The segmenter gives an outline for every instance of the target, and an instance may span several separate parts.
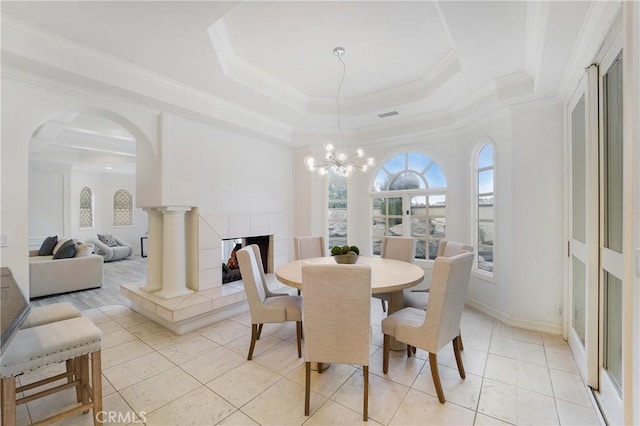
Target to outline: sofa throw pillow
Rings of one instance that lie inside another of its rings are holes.
[[[97,234],[99,240],[105,244],[109,247],[117,247],[118,243],[116,242],[114,237],[110,234]]]
[[[55,255],[57,251],[61,248],[64,243],[70,240],[69,238],[59,238],[57,243],[54,248],[52,252],[53,255]]]
[[[58,242],[58,238],[57,235],[55,236],[50,236],[45,239],[42,244],[39,250],[38,255],[41,256],[48,256],[53,254],[53,250]]]
[[[77,243],[76,246],[76,252],[74,256],[75,257],[83,257],[91,255],[94,251],[94,245],[89,243]]]
[[[62,244],[58,249],[53,256],[53,259],[62,259],[71,258],[75,256],[76,252],[76,245],[73,240],[69,239]]]

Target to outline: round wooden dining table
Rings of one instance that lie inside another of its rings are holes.
[[[390,294],[387,311],[388,315],[393,313],[403,308],[403,290],[421,283],[424,277],[424,269],[414,264],[402,261],[370,256],[359,256],[357,264],[371,266],[372,294],[386,293]],[[289,262],[276,270],[276,276],[279,281],[289,286],[302,289],[302,265],[309,264],[337,264],[332,257],[320,257]],[[406,346],[392,340],[390,347],[394,350],[403,350]]]

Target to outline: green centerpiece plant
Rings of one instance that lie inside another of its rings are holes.
[[[340,264],[354,264],[357,262],[360,251],[358,247],[354,245],[345,245],[343,246],[335,246],[331,248],[331,254],[336,262]]]

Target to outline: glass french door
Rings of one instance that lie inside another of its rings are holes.
[[[599,289],[600,307],[599,394],[604,410],[611,423],[621,424],[623,419],[622,393],[623,385],[622,358],[622,310],[623,256],[623,85],[622,51],[617,51],[606,56],[601,65],[603,72],[600,79],[601,118],[600,155],[600,256]]]
[[[568,342],[581,373],[587,384],[595,390],[604,413],[610,423],[621,424],[623,419],[622,320],[623,244],[623,171],[622,54],[619,48],[610,48],[598,65],[591,65],[568,105],[568,134],[569,206],[568,290],[566,324]]]
[[[569,272],[568,323],[567,337],[579,369],[586,382],[592,387],[597,388],[598,336],[598,216],[599,209],[598,200],[598,97],[598,68],[594,65],[589,68],[571,100],[568,110],[569,126],[569,173],[570,211]]]
[[[380,254],[381,241],[384,236],[397,236],[412,237],[416,239],[416,259],[436,259],[439,241],[445,238],[446,222],[446,194],[440,194],[418,193],[414,192],[401,194],[394,196],[381,196],[373,199],[373,248],[372,252],[375,256]]]

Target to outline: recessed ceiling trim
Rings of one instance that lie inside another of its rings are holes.
[[[282,104],[301,112],[308,113],[331,114],[335,112],[335,99],[327,97],[308,96],[255,66],[235,53],[224,17],[208,27],[208,35],[226,77],[246,87],[257,91]],[[341,105],[345,114],[352,115],[363,114],[390,107],[399,103],[407,103],[423,98],[427,96],[461,71],[461,65],[455,51],[451,50],[430,69],[425,71],[425,75],[420,79],[366,95],[348,98],[343,98]]]
[[[418,115],[402,117],[389,121],[380,121],[373,125],[360,128],[356,131],[345,129],[345,142],[350,146],[377,144],[396,138],[447,130],[470,122],[506,106],[511,101],[533,95],[533,80],[527,72],[519,72],[490,82],[467,97],[456,103],[447,109]],[[326,134],[326,131],[315,129],[300,129],[294,133],[294,137],[309,141],[312,145],[314,136],[322,133]]]

